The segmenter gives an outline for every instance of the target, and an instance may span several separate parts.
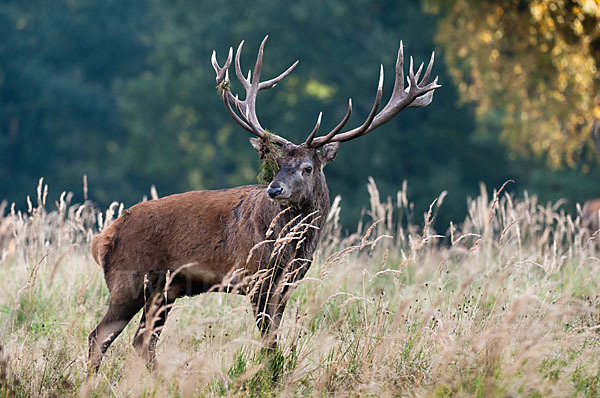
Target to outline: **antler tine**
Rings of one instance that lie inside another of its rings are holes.
[[[423,69],[424,63],[422,62],[419,67],[417,73],[415,75],[415,79],[418,81],[420,77],[420,75]]]
[[[392,95],[394,97],[404,90],[404,64],[403,45],[403,41],[400,41],[400,46],[397,55],[395,70],[396,74],[395,79]]]
[[[254,72],[252,79],[251,86],[256,88],[254,89],[258,89],[262,67],[262,62],[265,44],[268,38],[267,34],[260,45],[255,65]]]
[[[249,115],[246,115],[252,124],[256,125],[259,129],[264,130],[263,129],[258,120],[255,109],[256,103],[256,99],[257,93],[259,89],[260,77],[262,69],[262,62],[265,44],[268,38],[267,34],[259,46],[259,48],[252,77],[249,88],[247,91],[247,96],[245,100],[247,107]]]
[[[241,71],[240,63],[240,59],[243,46],[244,42],[244,40],[242,40],[239,45],[236,51],[235,60],[235,68],[236,76],[238,79],[242,84],[245,90],[248,90],[250,87],[249,76],[247,80]]]
[[[414,90],[416,86],[416,82],[415,77],[413,65],[413,58],[414,57],[410,56],[409,76],[408,79],[409,85],[408,89],[410,90]]]
[[[340,123],[332,130],[325,136],[319,138],[318,142],[312,142],[312,138],[309,142],[308,138],[305,144],[309,147],[319,147],[324,145],[331,141],[331,140],[345,125],[349,119],[351,115],[352,111],[352,101],[353,100],[349,99],[348,108],[346,114]]]
[[[298,65],[299,61],[297,60],[285,71],[277,77],[264,82],[260,82],[259,85],[259,90],[266,89],[270,89],[274,87],[283,79]]]
[[[322,112],[320,112],[315,126],[305,142],[306,146],[310,147],[312,142],[318,131],[321,123],[322,116]]]
[[[430,75],[433,65],[435,57],[435,51],[433,51],[429,62],[424,76],[423,77],[422,81],[426,83],[429,79]]]
[[[232,60],[233,49],[230,47],[227,60],[222,68],[218,64],[216,57],[216,52],[214,49],[211,58],[211,62],[214,69],[216,73],[216,81],[219,85],[223,80],[228,80],[228,76],[226,76]]]

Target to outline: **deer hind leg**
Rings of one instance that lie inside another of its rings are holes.
[[[167,302],[161,301],[159,305],[155,300],[153,300],[146,304],[137,330],[132,341],[132,345],[140,356],[146,360],[147,366],[151,371],[154,367],[156,355],[156,346],[173,302]]]
[[[103,357],[108,348],[142,306],[144,300],[130,300],[126,302],[111,299],[111,302],[105,315],[99,324],[90,334],[88,340],[89,344],[88,361],[88,377],[98,372]]]
[[[179,291],[177,286],[172,286],[167,293],[164,289],[165,285],[163,278],[153,284],[147,284],[145,291],[146,302],[145,302],[141,320],[133,339],[132,344],[139,355],[146,360],[147,367],[151,370],[154,368],[156,353],[156,346],[170,310],[176,298],[179,297]]]

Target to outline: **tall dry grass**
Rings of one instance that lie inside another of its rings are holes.
[[[292,296],[282,323],[279,348],[274,353],[263,350],[248,301],[242,296],[213,293],[177,301],[159,341],[156,370],[151,375],[130,345],[136,322],[132,322],[109,349],[98,376],[86,383],[87,336],[101,318],[109,300],[100,269],[89,256],[89,239],[123,210],[117,203],[102,213],[88,204],[71,204],[69,195],[63,194],[54,205],[47,204],[44,186],[38,187],[37,200],[25,213],[5,205],[0,217],[0,339],[0,396],[47,396],[70,395],[110,396],[337,395],[416,396],[597,396],[600,392],[600,320],[598,292],[598,246],[596,236],[580,228],[580,219],[563,212],[560,203],[541,204],[532,194],[518,199],[498,191],[489,198],[483,186],[479,197],[468,200],[468,217],[437,232],[432,229],[434,216],[443,210],[443,192],[425,215],[417,215],[407,199],[406,183],[395,198],[381,198],[373,180],[368,185],[371,200],[364,221],[352,235],[344,234],[339,223],[340,199],[335,199],[313,267]]]

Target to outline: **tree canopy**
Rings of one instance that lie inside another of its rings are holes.
[[[150,46],[141,33],[147,29],[138,13],[144,14],[144,1],[135,0],[124,3],[114,0],[51,1],[47,0],[33,0],[28,2],[6,1],[0,3],[0,141],[0,197],[23,202],[26,193],[32,192],[39,177],[46,177],[56,189],[74,190],[81,187],[83,174],[89,174],[92,181],[99,183],[95,191],[96,199],[106,203],[115,192],[99,189],[106,180],[116,187],[121,185],[119,171],[111,167],[113,156],[124,135],[117,104],[117,97],[113,90],[118,81],[136,76]]]
[[[591,144],[591,131],[594,120],[600,116],[600,3],[596,0],[516,0],[488,1],[455,0],[451,1],[429,1],[429,10],[442,13],[435,40],[445,48],[446,61],[462,100],[475,102],[477,118],[501,118],[504,140],[514,149],[547,156],[548,163],[556,167],[565,163],[569,166],[575,166],[586,146]]]
[[[598,116],[598,9],[596,1],[482,1],[463,0],[398,3],[392,0],[303,1],[283,4],[266,0],[244,1],[191,1],[39,0],[24,2],[11,0],[0,3],[0,197],[22,206],[41,176],[49,182],[51,198],[64,190],[80,193],[83,174],[88,176],[91,198],[103,206],[114,200],[130,205],[140,200],[154,184],[161,196],[192,189],[215,189],[255,183],[260,163],[248,142],[249,134],[231,121],[218,96],[209,56],[215,48],[222,63],[229,47],[245,40],[242,66],[246,70],[252,67],[259,43],[266,34],[270,35],[265,51],[263,77],[276,76],[298,58],[300,65],[278,86],[259,95],[257,110],[263,126],[293,141],[303,142],[322,110],[324,131],[334,127],[345,113],[348,98],[353,98],[354,112],[348,126],[361,124],[369,112],[375,93],[380,63],[385,66],[384,98],[391,94],[395,56],[402,38],[407,56],[413,56],[416,62],[427,61],[434,48],[438,54],[433,70],[442,85],[428,108],[410,108],[372,134],[344,144],[335,162],[325,168],[331,193],[342,195],[346,225],[354,223],[367,202],[366,180],[373,175],[383,195],[394,195],[407,179],[409,199],[415,202],[417,218],[442,191],[449,191],[438,220],[441,226],[464,215],[467,196],[478,193],[480,181],[496,188],[509,178],[517,180],[512,189],[544,192],[542,199],[569,198],[573,203],[598,194],[595,181],[600,175],[590,144],[589,129],[592,118]],[[240,91],[240,84],[232,79],[233,92]],[[547,164],[571,166],[548,169]],[[540,158],[528,158],[530,152],[540,154]]]

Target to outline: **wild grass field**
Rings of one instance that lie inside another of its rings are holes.
[[[431,226],[436,213],[444,211],[443,194],[435,200],[428,214],[415,214],[406,194],[406,184],[395,198],[380,198],[373,180],[368,187],[371,199],[362,224],[351,235],[344,234],[339,224],[340,200],[336,197],[313,267],[292,296],[282,323],[279,349],[273,353],[264,350],[246,297],[215,293],[177,300],[157,348],[157,368],[150,374],[130,345],[139,314],[110,347],[97,377],[86,381],[87,336],[104,314],[109,298],[101,270],[89,253],[89,240],[123,210],[117,203],[102,213],[89,203],[73,205],[67,193],[50,204],[43,183],[26,212],[19,212],[4,203],[0,216],[0,397],[44,396],[282,396],[301,395],[370,396],[497,397],[599,396],[600,392],[600,316],[598,239],[581,228],[579,217],[564,213],[560,203],[540,204],[534,196],[515,197],[496,191],[489,197],[483,187],[480,196],[468,200],[468,217],[434,231]]]

